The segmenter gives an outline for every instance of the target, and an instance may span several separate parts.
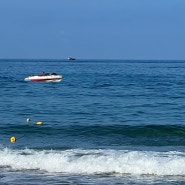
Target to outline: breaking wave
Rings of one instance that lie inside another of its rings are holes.
[[[169,176],[185,176],[185,152],[180,152],[176,151],[166,152],[140,151],[118,150],[83,150],[79,149],[63,150],[37,150],[31,149],[15,150],[8,148],[4,148],[0,150],[0,167],[5,169],[9,171],[13,170],[14,171],[35,170],[56,173],[83,174],[119,174],[140,175],[146,175]]]

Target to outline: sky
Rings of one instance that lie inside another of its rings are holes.
[[[160,59],[169,60],[185,60],[185,0],[0,0],[0,58],[5,58],[10,59],[14,58],[19,59],[65,59],[70,56],[80,59],[133,59],[156,60]]]

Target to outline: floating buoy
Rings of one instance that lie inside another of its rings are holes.
[[[12,136],[10,139],[11,144],[12,143],[15,143],[16,141],[16,137]]]
[[[26,121],[29,122],[30,122],[30,118],[27,118]]]
[[[38,125],[42,125],[44,123],[42,121],[38,121],[36,124]]]

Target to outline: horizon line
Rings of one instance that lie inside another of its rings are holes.
[[[185,59],[129,59],[113,58],[106,58],[108,59],[104,58],[105,59],[101,58],[76,58],[74,59],[78,61],[83,60],[81,61],[88,60],[92,60],[90,61],[97,60],[115,60],[119,61],[117,60],[122,61],[185,61]],[[67,58],[0,58],[0,60],[55,60],[70,61]]]

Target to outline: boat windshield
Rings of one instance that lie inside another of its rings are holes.
[[[55,73],[44,73],[44,72],[38,75],[39,76],[45,76],[54,75],[58,75]]]

